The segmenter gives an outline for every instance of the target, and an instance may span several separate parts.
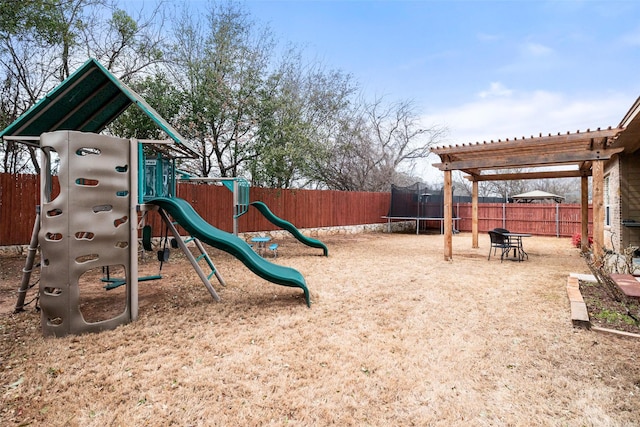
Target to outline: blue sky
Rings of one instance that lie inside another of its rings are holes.
[[[292,1],[259,0],[245,2],[254,18],[271,26],[277,37],[303,46],[307,54],[319,58],[326,66],[352,73],[368,93],[395,99],[414,99],[424,113],[440,120],[447,119],[453,141],[464,142],[481,137],[508,137],[514,131],[528,133],[574,130],[577,125],[581,128],[616,125],[640,92],[640,2],[630,1],[390,1]],[[465,129],[479,120],[469,117],[473,113],[492,122],[478,130],[477,137]]]
[[[299,1],[249,0],[245,3],[253,18],[270,26],[279,40],[291,42],[303,47],[306,54],[319,59],[329,68],[338,68],[353,75],[368,95],[385,96],[388,100],[413,99],[420,110],[425,125],[437,124],[449,127],[449,134],[443,144],[450,144],[591,129],[617,125],[640,93],[640,1],[519,1],[351,0]],[[433,175],[428,167],[423,173]]]
[[[244,4],[256,22],[269,25],[280,44],[292,43],[303,48],[309,58],[318,59],[328,68],[336,68],[352,74],[368,96],[385,96],[389,101],[412,99],[420,112],[425,126],[436,125],[446,126],[450,132],[442,145],[498,139],[617,126],[640,92],[640,3],[636,0],[528,1],[345,0],[244,0]],[[423,172],[431,176],[434,168],[427,167]],[[191,1],[192,6],[205,5],[203,1]]]

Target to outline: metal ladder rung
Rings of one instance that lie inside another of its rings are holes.
[[[186,242],[189,241],[194,240],[196,245],[202,254],[206,253],[201,243],[193,236],[189,239],[183,241],[177,229],[170,220],[166,211],[161,208],[160,207],[159,212],[163,220],[171,232],[178,243],[178,245],[183,251],[186,257],[187,257],[199,276],[205,286],[216,301],[220,301],[220,298],[207,277],[198,264],[197,260],[186,246]],[[225,286],[224,280],[217,274],[216,275],[221,285]]]
[[[185,240],[185,245],[189,241],[193,240],[197,249],[199,250],[201,254],[195,258],[196,263],[203,259],[204,259],[211,271],[212,272],[208,274],[207,279],[210,280],[215,275],[218,279],[222,286],[227,286],[222,279],[218,274],[214,264],[210,257],[204,248],[199,240],[195,237],[192,236]]]

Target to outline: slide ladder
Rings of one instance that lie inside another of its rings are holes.
[[[186,244],[193,242],[201,254],[195,258],[197,262],[204,259],[211,271],[207,276],[208,280],[215,275],[223,286],[227,286],[226,285],[220,276],[212,261],[201,242],[195,237],[191,236],[183,241]]]
[[[196,258],[188,248],[185,241],[183,241],[177,229],[165,211],[160,207],[159,214],[173,235],[174,239],[189,261],[205,286],[215,300],[219,302],[220,298],[210,282],[210,279],[214,274],[222,286],[226,286],[224,281],[213,264],[200,241],[192,237],[196,246],[202,254]],[[199,265],[198,261],[204,257],[207,261],[207,263],[212,270],[212,274],[206,275]],[[153,204],[153,200],[149,202]]]

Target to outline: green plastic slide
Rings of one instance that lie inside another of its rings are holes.
[[[171,198],[159,197],[147,201],[147,203],[157,205],[169,213],[174,220],[193,236],[215,248],[225,251],[238,259],[255,274],[270,282],[285,286],[301,288],[304,292],[306,303],[310,308],[310,296],[305,280],[301,273],[292,268],[271,263],[256,253],[246,242],[230,233],[218,229],[205,221],[186,200],[178,198]]]
[[[298,240],[304,244],[311,247],[323,249],[324,256],[328,256],[328,249],[326,245],[320,241],[303,235],[293,224],[276,216],[276,215],[272,213],[266,204],[262,202],[257,201],[250,204],[250,205],[255,207],[265,218],[275,225],[288,231]]]

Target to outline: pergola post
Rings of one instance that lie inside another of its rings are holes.
[[[444,173],[444,234],[445,238],[444,251],[444,260],[448,261],[452,260],[452,239],[453,227],[452,198],[452,172],[449,170],[445,170]]]
[[[604,181],[604,162],[601,160],[597,160],[592,163],[592,180],[593,190],[592,195],[593,217],[593,253],[596,258],[600,258],[603,254],[604,250],[604,193],[603,189]]]
[[[582,176],[581,179],[581,251],[586,253],[589,249],[588,218],[588,206],[589,202],[588,197],[588,176]]]
[[[479,248],[478,233],[478,181],[473,180],[472,183],[472,248]]]

